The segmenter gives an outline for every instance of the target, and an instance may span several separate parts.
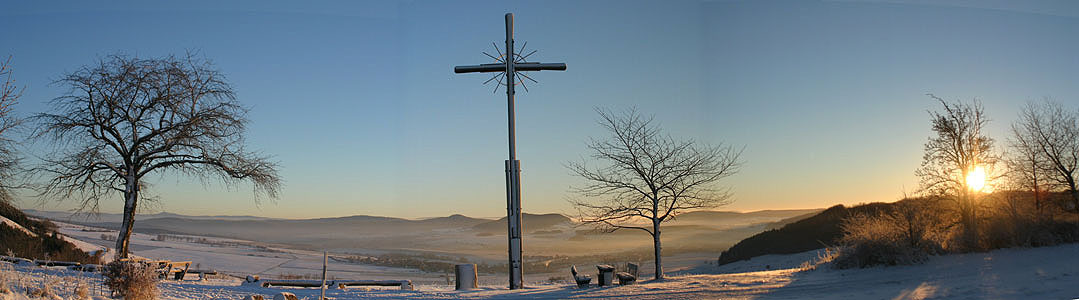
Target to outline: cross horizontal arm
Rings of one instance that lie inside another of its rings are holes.
[[[567,68],[565,63],[515,63],[513,68],[517,71],[537,71],[546,70],[565,71]]]
[[[484,72],[482,73],[491,72],[502,72],[506,70],[505,64],[482,64],[480,65],[457,66],[453,69],[455,73],[465,73]]]
[[[550,70],[563,71],[567,68],[565,63],[549,63],[527,62],[523,62],[521,63],[514,63],[514,67],[515,71],[533,71]],[[483,64],[479,65],[457,66],[453,69],[455,73],[470,73],[479,72],[483,73],[490,72],[502,72],[506,71],[506,65],[501,63],[495,64]]]

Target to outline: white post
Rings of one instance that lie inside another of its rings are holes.
[[[326,276],[327,270],[328,256],[328,252],[324,251],[324,258],[322,272],[322,279],[320,296],[319,300],[324,300],[325,298],[326,286]]]

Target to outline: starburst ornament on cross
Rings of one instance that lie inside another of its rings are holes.
[[[536,62],[527,62],[527,58],[534,54],[539,50],[533,50],[527,54],[523,55],[519,54],[527,51],[527,42],[525,42],[519,50],[509,52],[513,53],[514,75],[522,77],[537,84],[539,82],[522,71],[557,70],[565,70],[565,64],[561,63],[555,64],[543,64]],[[491,67],[499,69],[499,72],[483,83],[485,85],[495,81],[495,87],[493,92],[497,93],[499,86],[508,86],[505,68],[507,54],[503,52],[496,43],[492,43],[497,56],[487,53],[486,51],[482,52],[486,56],[494,59],[496,63],[478,65],[481,67]],[[527,92],[528,88],[525,80],[514,81],[514,85],[520,85]],[[458,73],[464,73],[459,70]]]

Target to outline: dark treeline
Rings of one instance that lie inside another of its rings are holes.
[[[101,254],[91,255],[82,251],[72,244],[59,237],[56,231],[56,225],[46,220],[32,220],[19,210],[8,203],[0,201],[0,215],[15,222],[37,235],[36,238],[20,230],[6,225],[0,225],[0,241],[4,241],[0,248],[0,255],[12,256],[33,259],[40,259],[68,261],[97,264],[101,262]]]

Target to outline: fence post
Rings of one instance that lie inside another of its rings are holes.
[[[328,261],[328,252],[324,251],[324,258],[322,272],[322,279],[320,296],[319,300],[325,300],[326,282],[327,267]]]

